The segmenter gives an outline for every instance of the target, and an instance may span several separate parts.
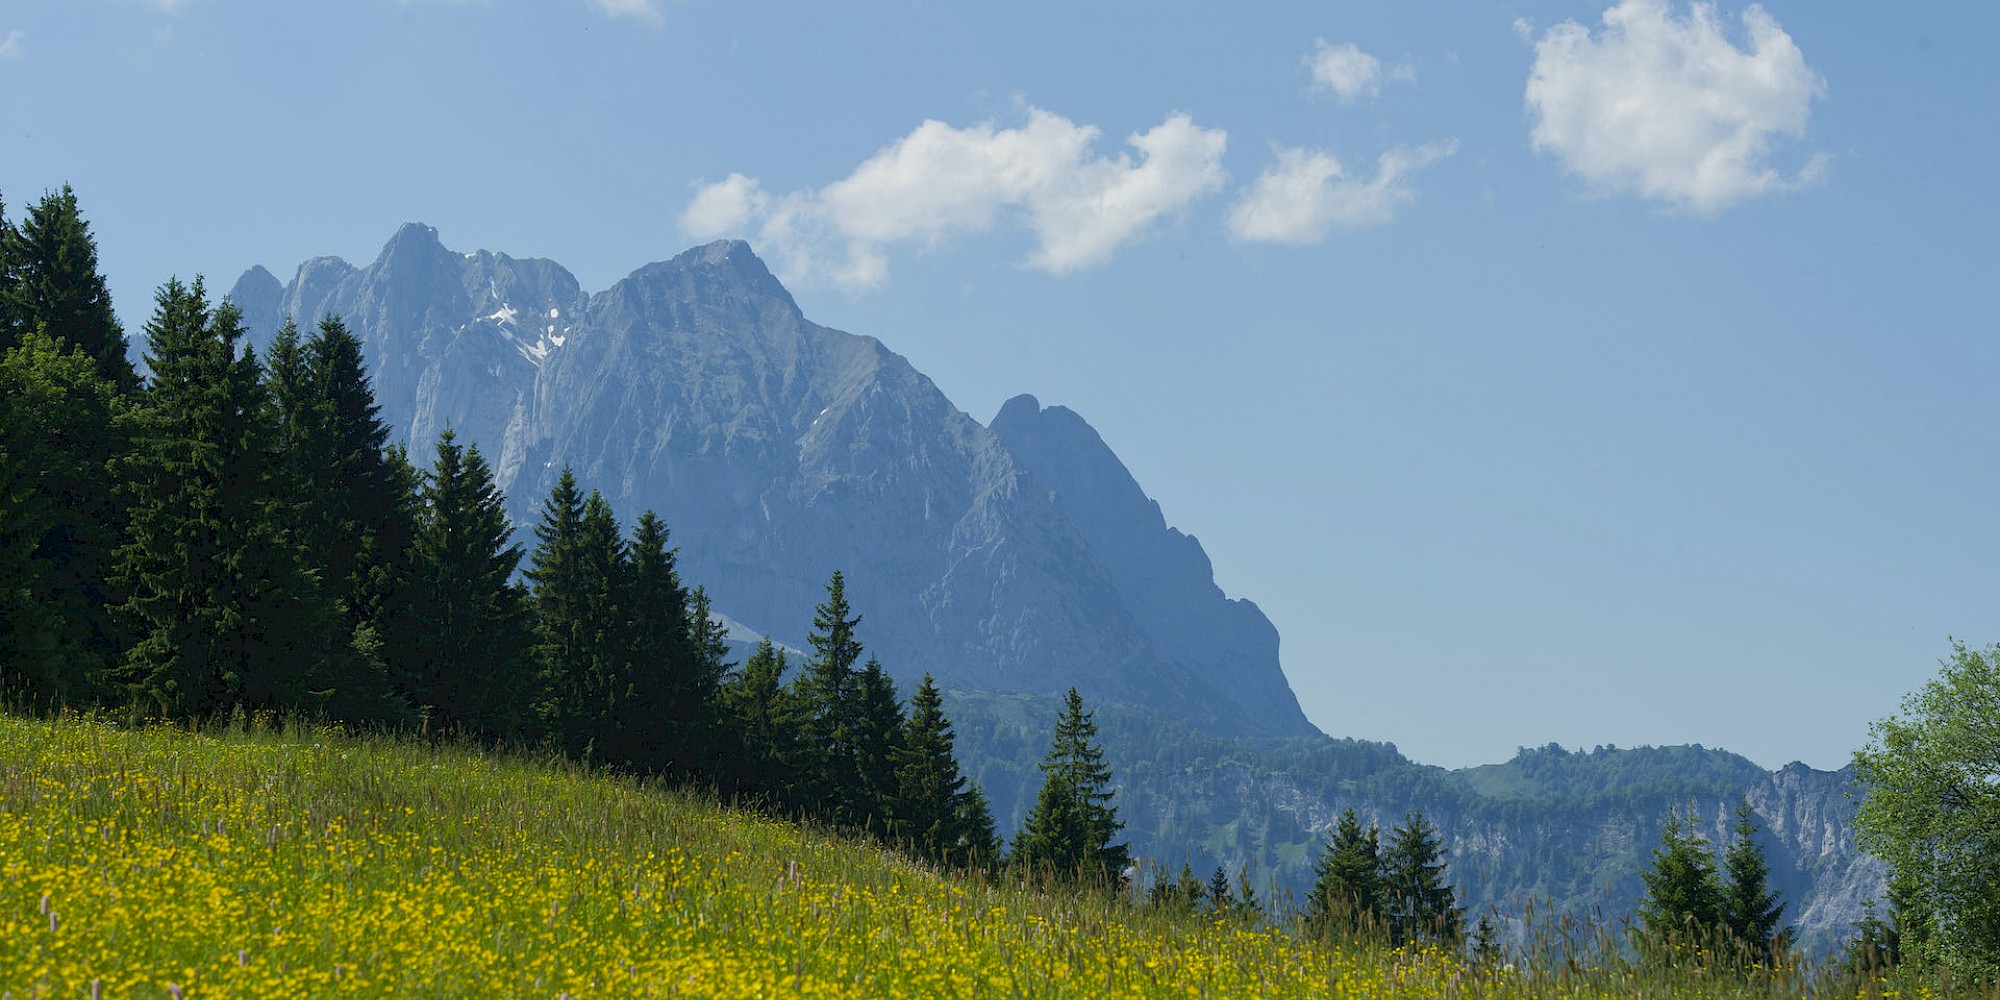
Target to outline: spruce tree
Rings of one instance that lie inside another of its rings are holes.
[[[854,762],[858,807],[857,814],[845,818],[849,824],[871,830],[889,839],[900,837],[898,765],[903,757],[904,716],[893,680],[873,656],[857,678],[854,717]]]
[[[1218,864],[1209,881],[1207,888],[1207,896],[1212,910],[1218,915],[1225,915],[1233,911],[1236,901],[1231,889],[1231,883],[1224,867]]]
[[[1383,906],[1393,945],[1425,940],[1456,942],[1463,936],[1463,909],[1457,906],[1455,890],[1444,882],[1446,866],[1442,842],[1435,826],[1426,821],[1420,810],[1413,812],[1392,831],[1390,842],[1382,857],[1382,878]]]
[[[1351,806],[1342,813],[1332,836],[1315,863],[1313,886],[1308,897],[1306,919],[1316,932],[1340,931],[1352,934],[1381,920],[1385,891],[1382,881],[1379,834],[1372,822],[1365,830]]]
[[[329,710],[340,717],[403,719],[407,709],[391,697],[388,664],[411,656],[410,635],[384,621],[394,594],[408,583],[408,552],[414,525],[409,472],[392,461],[386,447],[390,429],[381,421],[357,341],[340,320],[329,317],[301,344],[296,326],[288,319],[275,336],[262,382],[278,460],[280,517],[334,608],[348,648],[329,658]]]
[[[1491,920],[1489,914],[1482,914],[1475,927],[1471,943],[1472,958],[1476,967],[1487,970],[1495,968],[1500,964],[1502,953],[1498,937],[1498,930]]]
[[[815,652],[796,681],[796,696],[803,713],[802,785],[805,801],[816,803],[823,817],[834,822],[847,822],[866,811],[858,781],[855,725],[858,701],[858,678],[855,666],[863,649],[854,632],[861,620],[845,600],[843,575],[836,570],[828,580],[826,601],[817,606],[809,641]]]
[[[505,513],[505,500],[477,447],[462,447],[449,428],[437,440],[433,465],[422,477],[413,538],[409,586],[394,607],[391,629],[409,637],[410,654],[390,664],[405,699],[427,718],[433,731],[460,731],[487,738],[519,739],[532,735],[539,683],[531,653],[533,638],[525,591],[511,580],[523,556]]]
[[[134,392],[140,383],[127,355],[127,341],[113,311],[107,285],[99,271],[95,241],[81,215],[73,189],[66,185],[29,208],[16,229],[0,238],[11,245],[4,312],[14,321],[14,331],[0,324],[0,351],[12,346],[25,331],[41,325],[52,336],[92,357],[101,376],[123,392]]]
[[[1128,846],[1111,840],[1122,826],[1112,805],[1111,773],[1096,742],[1097,730],[1092,713],[1085,711],[1077,690],[1069,689],[1047,755],[1040,766],[1045,778],[1014,846],[1014,859],[1032,872],[1113,887],[1122,885],[1129,860]]]
[[[968,842],[961,825],[966,795],[966,784],[954,752],[955,733],[943,710],[941,695],[932,676],[927,672],[910,700],[910,707],[902,738],[897,769],[899,836],[920,856],[936,862],[950,861]]]
[[[565,469],[545,502],[542,521],[536,528],[537,543],[526,575],[532,583],[538,638],[536,649],[543,678],[544,698],[542,709],[543,721],[573,755],[591,754],[599,742],[615,743],[619,737],[610,730],[621,702],[628,694],[626,638],[614,595],[625,569],[625,555],[617,524],[601,495],[594,491],[586,498],[580,495],[572,471]]]
[[[678,576],[666,524],[650,509],[637,520],[628,548],[628,566],[616,599],[627,625],[629,696],[621,707],[615,728],[621,735],[620,756],[641,769],[695,771],[707,769],[717,731],[719,676],[699,653],[690,634],[689,597]]]
[[[124,513],[105,484],[112,459],[123,450],[125,401],[99,373],[94,360],[36,328],[0,356],[0,696],[37,706],[85,706],[107,695],[107,672],[120,649],[107,606],[117,603],[108,582]]]
[[[358,626],[376,622],[390,590],[401,575],[412,529],[402,495],[403,483],[388,459],[389,426],[381,419],[358,340],[338,318],[324,318],[303,348],[310,368],[308,422],[301,437],[308,464],[308,496],[312,504],[307,545],[325,581],[343,603],[350,622]]]
[[[134,446],[121,464],[131,520],[126,543],[117,550],[117,581],[128,596],[113,613],[136,640],[114,673],[139,705],[172,718],[204,718],[238,705],[253,708],[282,708],[323,703],[327,658],[347,646],[280,519],[256,359],[237,349],[242,337],[240,314],[227,303],[211,312],[200,279],[190,287],[173,280],[161,289],[148,337],[152,383],[136,416]]]
[[[997,869],[1003,860],[1004,845],[999,835],[983,788],[976,782],[969,782],[959,804],[957,816],[959,838],[947,860],[956,867],[989,871]]]
[[[1769,885],[1769,868],[1762,850],[1753,839],[1758,829],[1746,798],[1737,807],[1733,838],[1723,860],[1723,882],[1720,914],[1722,922],[1733,938],[1760,958],[1768,955],[1784,933],[1783,915],[1786,908]]]
[[[801,715],[783,678],[788,666],[785,653],[766,636],[739,670],[729,676],[721,687],[721,699],[737,749],[724,775],[736,789],[768,803],[789,806],[798,804],[795,797],[797,744]]]
[[[1639,911],[1641,930],[1654,942],[1685,941],[1691,937],[1704,940],[1714,933],[1721,921],[1723,901],[1714,858],[1707,840],[1694,830],[1692,821],[1673,811],[1663,827],[1660,846],[1654,850],[1650,866],[1641,873],[1645,892]]]

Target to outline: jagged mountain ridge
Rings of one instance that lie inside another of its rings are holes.
[[[952,687],[1051,694],[1074,684],[1089,698],[1147,705],[1217,735],[1314,735],[1279,667],[1277,631],[1252,603],[1223,595],[1196,540],[1173,529],[1093,429],[1073,412],[1019,396],[987,427],[955,408],[931,381],[878,341],[814,325],[745,243],[720,241],[641,268],[603,292],[587,296],[570,273],[551,261],[447,251],[432,228],[410,223],[364,268],[328,256],[304,262],[288,284],[259,267],[244,274],[231,294],[258,344],[288,315],[306,325],[327,314],[342,317],[362,340],[383,414],[421,465],[439,431],[450,426],[492,459],[517,525],[526,528],[563,466],[606,495],[625,521],[653,508],[670,523],[685,577],[706,587],[720,612],[797,647],[830,571],[843,570],[870,651],[906,683],[927,670]]]

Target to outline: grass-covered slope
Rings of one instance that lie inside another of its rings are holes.
[[[23,997],[615,997],[660,996],[1044,997],[1155,996],[1273,997],[1796,996],[1809,980],[1789,970],[1739,974],[1633,967],[1611,946],[1572,942],[1540,959],[1519,952],[1520,971],[1476,967],[1436,949],[1413,953],[1312,941],[1265,921],[1149,910],[1112,897],[940,874],[854,840],[719,808],[699,798],[561,764],[312,729],[207,733],[125,728],[94,720],[36,721],[0,716],[0,995]]]
[[[1282,932],[1204,918],[1145,915],[1119,902],[941,876],[871,847],[568,767],[308,730],[201,735],[164,729],[129,731],[102,722],[0,719],[0,988],[15,995],[133,997],[182,996],[881,996],[1320,995],[1343,980],[1366,992],[1440,989],[1459,969],[1449,958],[1382,960],[1306,945]]]

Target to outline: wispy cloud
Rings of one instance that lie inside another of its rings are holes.
[[[1600,33],[1568,20],[1551,28],[1535,42],[1536,57],[1525,92],[1534,149],[1552,154],[1597,194],[1631,194],[1708,217],[1753,197],[1797,189],[1820,178],[1828,157],[1818,153],[1789,176],[1769,162],[1778,137],[1804,138],[1814,98],[1825,98],[1827,85],[1772,16],[1754,3],[1740,15],[1749,47],[1737,47],[1711,4],[1695,2],[1681,15],[1668,0],[1624,0],[1604,13]],[[1518,21],[1515,30],[1532,39],[1532,29]]]
[[[1330,152],[1297,148],[1278,148],[1276,164],[1264,171],[1233,205],[1227,219],[1231,238],[1246,242],[1268,242],[1301,245],[1322,242],[1333,230],[1363,228],[1392,222],[1396,212],[1418,198],[1408,175],[1456,153],[1457,141],[1452,139],[1413,147],[1397,147],[1379,156],[1373,178],[1349,177],[1340,161]]]
[[[1103,263],[1125,244],[1144,237],[1156,221],[1222,188],[1226,133],[1197,126],[1187,115],[1175,113],[1153,128],[1126,137],[1132,152],[1106,156],[1094,151],[1101,131],[1031,106],[1024,124],[1006,129],[989,122],[960,129],[932,119],[871,156],[846,177],[825,186],[773,196],[756,179],[739,174],[699,188],[679,221],[693,238],[753,234],[787,280],[824,280],[855,291],[875,287],[887,278],[888,249],[902,243],[934,248],[955,235],[984,233],[1005,222],[1025,227],[1038,240],[1028,264],[1055,274]]]
[[[1316,91],[1331,92],[1343,103],[1351,104],[1363,97],[1373,97],[1379,93],[1383,81],[1412,82],[1415,77],[1413,69],[1404,63],[1386,68],[1379,58],[1365,52],[1352,42],[1333,45],[1322,39],[1317,39],[1314,50],[1303,58],[1312,75]]]
[[[4,38],[0,38],[0,59],[15,59],[23,55],[25,51],[26,32],[22,29],[17,29],[8,30]]]
[[[664,23],[660,0],[588,0],[591,6],[609,17],[630,19],[649,26],[658,27]]]

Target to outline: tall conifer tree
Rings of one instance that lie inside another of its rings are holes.
[[[783,681],[788,666],[785,653],[766,636],[740,668],[722,684],[721,698],[738,750],[722,775],[738,789],[775,805],[793,806],[801,804],[795,795],[800,716],[792,691]]]
[[[108,286],[99,271],[95,241],[81,215],[73,189],[67,185],[31,206],[6,241],[12,246],[5,312],[16,324],[11,332],[0,326],[0,350],[10,346],[28,330],[40,324],[52,336],[82,351],[96,362],[100,375],[124,392],[136,391],[139,381],[127,355],[127,341],[113,311]]]
[[[571,470],[564,470],[546,502],[527,576],[532,583],[538,635],[537,651],[543,676],[543,718],[572,754],[595,752],[599,741],[608,749],[620,738],[612,729],[622,703],[629,695],[627,635],[614,595],[626,570],[624,545],[608,504],[597,491],[582,498]]]
[[[901,759],[905,720],[893,680],[873,656],[857,678],[854,730],[855,787],[858,791],[856,813],[845,818],[846,822],[890,838],[898,835],[899,788],[897,766]]]
[[[938,862],[955,861],[971,839],[963,828],[967,792],[954,750],[955,734],[943,710],[941,695],[932,676],[927,672],[912,697],[899,753],[897,772],[899,797],[897,835],[922,857]]]
[[[411,655],[391,664],[407,701],[429,716],[433,729],[465,731],[490,738],[516,739],[530,735],[539,684],[530,650],[533,640],[525,591],[511,580],[524,553],[513,541],[503,496],[476,446],[466,448],[448,428],[439,436],[431,469],[423,476],[412,550],[411,584],[394,610],[395,629],[411,636]]]
[[[106,695],[107,670],[120,650],[107,608],[116,602],[108,582],[123,512],[106,484],[110,462],[123,448],[125,402],[86,354],[63,345],[38,328],[0,355],[0,695],[23,698],[29,705],[86,705]]]
[[[628,625],[630,695],[623,707],[617,729],[625,735],[622,753],[635,766],[652,770],[704,771],[711,769],[718,724],[720,675],[714,658],[704,656],[693,634],[689,595],[680,582],[666,524],[649,509],[636,522],[628,548],[629,567],[617,601]]]
[[[1783,917],[1786,908],[1769,885],[1769,868],[1762,850],[1753,839],[1758,830],[1753,812],[1745,798],[1738,803],[1732,841],[1723,858],[1723,880],[1720,913],[1723,923],[1735,939],[1760,956],[1769,954],[1775,943],[1784,936]]]
[[[1382,884],[1379,832],[1372,822],[1364,829],[1355,811],[1349,807],[1343,812],[1329,841],[1315,863],[1315,881],[1308,897],[1307,920],[1320,934],[1332,929],[1352,934],[1380,918],[1385,892]]]
[[[1424,940],[1456,942],[1463,936],[1463,909],[1456,904],[1456,891],[1444,881],[1446,869],[1443,845],[1436,827],[1427,821],[1420,810],[1406,816],[1404,822],[1392,830],[1390,842],[1383,854],[1381,883],[1385,915],[1394,945]]]
[[[855,631],[861,620],[846,601],[842,574],[836,570],[828,580],[826,601],[817,606],[809,640],[815,651],[795,685],[803,717],[802,788],[806,801],[818,803],[828,819],[844,823],[865,812],[855,765],[855,721],[858,687],[856,666],[863,648]]]
[[[117,555],[119,581],[129,596],[115,611],[136,640],[116,672],[140,705],[175,718],[203,718],[239,704],[254,708],[301,705],[323,677],[327,650],[340,648],[323,602],[273,512],[272,466],[255,357],[238,349],[242,333],[239,313],[226,303],[211,313],[199,278],[191,287],[174,280],[162,288],[148,334],[152,385],[137,416],[135,445],[124,464],[132,526]]]
[[[1130,858],[1127,844],[1111,842],[1122,825],[1116,818],[1110,772],[1097,743],[1093,713],[1087,712],[1075,688],[1069,690],[1046,757],[1040,766],[1045,778],[1013,848],[1014,859],[1032,871],[1045,871],[1089,884],[1122,885]]]
[[[1662,831],[1661,844],[1655,848],[1650,866],[1641,873],[1645,894],[1638,913],[1643,932],[1657,941],[1713,934],[1721,922],[1723,901],[1714,858],[1707,839],[1694,830],[1692,819],[1671,811]]]

